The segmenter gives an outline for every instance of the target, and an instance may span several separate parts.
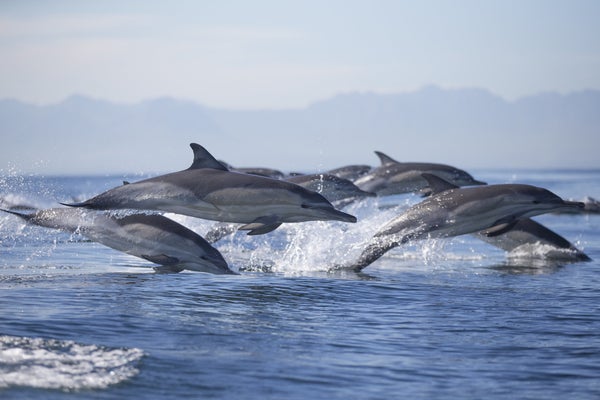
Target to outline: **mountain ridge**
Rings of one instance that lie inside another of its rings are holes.
[[[6,166],[25,173],[80,173],[163,172],[186,168],[191,161],[190,141],[202,144],[218,158],[237,166],[266,166],[286,170],[318,171],[349,164],[379,164],[372,151],[380,150],[399,160],[441,162],[464,168],[600,168],[596,150],[600,141],[600,91],[591,89],[568,93],[545,92],[509,101],[484,89],[476,88],[445,89],[431,85],[412,92],[388,93],[364,92],[346,92],[298,109],[229,110],[165,96],[129,104],[111,102],[82,95],[73,95],[56,104],[36,105],[13,99],[0,99],[0,132],[5,140],[0,152]]]

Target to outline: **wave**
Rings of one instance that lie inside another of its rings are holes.
[[[138,374],[137,364],[144,355],[143,350],[136,348],[111,348],[92,344],[88,345],[74,342],[52,339],[20,337],[14,336],[0,336],[0,388],[5,388],[13,386],[23,386],[44,389],[56,389],[66,391],[76,391],[86,389],[103,389],[129,379]]]

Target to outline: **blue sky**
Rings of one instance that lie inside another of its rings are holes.
[[[386,93],[412,91],[430,83],[446,87],[478,87],[487,89],[509,100],[544,91],[570,92],[585,89],[600,89],[600,1],[295,1],[30,1],[0,2],[0,98],[13,98],[41,104],[55,103],[73,94],[82,94],[108,100],[127,103],[164,96],[186,99],[210,106],[245,109],[302,107],[342,92],[369,91]]]

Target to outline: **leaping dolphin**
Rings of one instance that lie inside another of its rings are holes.
[[[218,160],[221,164],[231,171],[266,177],[277,179],[281,179],[284,177],[284,173],[278,170],[272,168],[262,167],[235,167],[228,163],[222,160]]]
[[[221,253],[200,236],[189,229],[170,219],[160,215],[142,214],[133,214],[121,218],[104,213],[80,209],[58,208],[40,210],[29,214],[6,210],[1,210],[15,215],[34,225],[51,228],[73,233],[78,232],[93,241],[137,257],[142,258],[163,266],[155,268],[158,272],[179,272],[185,269],[195,271],[217,274],[235,274],[228,266]]]
[[[369,165],[364,165],[348,165],[332,169],[326,172],[328,173],[351,181],[354,181],[364,175],[371,171],[372,167]]]
[[[291,182],[320,194],[337,207],[342,208],[354,202],[367,197],[377,196],[373,193],[363,191],[355,185],[349,180],[345,179],[329,174],[315,173],[317,174],[299,175],[295,175],[284,179]],[[238,229],[235,224],[227,223],[218,223],[209,230],[204,236],[209,243],[214,243],[226,236],[233,233]]]
[[[120,209],[155,210],[175,213],[217,221],[243,223],[241,230],[248,230],[251,235],[269,233],[285,222],[297,222],[321,220],[334,220],[348,222],[356,222],[356,217],[337,210],[321,195],[289,182],[230,171],[218,161],[204,148],[195,143],[190,144],[194,154],[194,161],[188,169],[116,187],[83,202],[64,205],[105,210]]]
[[[375,196],[374,193],[363,191],[347,179],[341,178],[335,175],[326,173],[314,173],[316,174],[298,175],[286,178],[285,180],[299,185],[323,195],[326,199],[332,203],[336,204],[343,201],[345,205],[349,201]]]
[[[356,262],[346,266],[339,266],[334,269],[352,269],[359,272],[390,250],[409,241],[430,238],[443,238],[478,232],[485,230],[488,236],[499,235],[511,229],[519,219],[563,209],[583,208],[583,203],[564,200],[546,189],[524,184],[504,184],[464,188],[457,188],[433,174],[422,174],[432,188],[433,195],[408,209],[404,213],[390,221],[375,234]]]
[[[366,191],[373,192],[380,196],[399,194],[414,192],[421,190],[427,187],[428,183],[422,176],[423,173],[428,173],[436,175],[445,180],[458,186],[484,185],[486,183],[474,179],[472,176],[465,171],[445,164],[412,162],[399,162],[381,152],[377,151],[375,152],[380,159],[381,165],[375,168],[368,173],[360,177],[354,182],[357,186]]]

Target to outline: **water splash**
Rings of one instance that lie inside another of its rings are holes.
[[[214,245],[224,256],[232,268],[241,271],[273,272],[294,275],[306,272],[310,273],[327,271],[335,264],[353,261],[365,247],[368,241],[381,226],[404,210],[411,203],[405,198],[401,198],[393,205],[387,198],[385,208],[381,209],[378,199],[365,199],[347,207],[343,210],[358,217],[358,222],[353,224],[333,221],[315,221],[284,224],[276,230],[265,235],[251,236],[239,231],[218,241]],[[214,222],[172,214],[166,215],[202,235],[210,230]]]
[[[560,248],[550,245],[539,243],[532,244],[527,244],[519,246],[507,254],[507,258],[510,260],[537,260],[541,261],[548,260],[553,260],[561,262],[575,262],[579,260],[579,251],[572,249]]]
[[[67,391],[75,391],[85,389],[102,389],[129,379],[138,374],[137,364],[144,355],[142,350],[135,348],[111,348],[95,345],[87,345],[74,342],[51,339],[5,336],[0,336],[0,388],[15,386],[24,386],[47,389],[57,389]]]

